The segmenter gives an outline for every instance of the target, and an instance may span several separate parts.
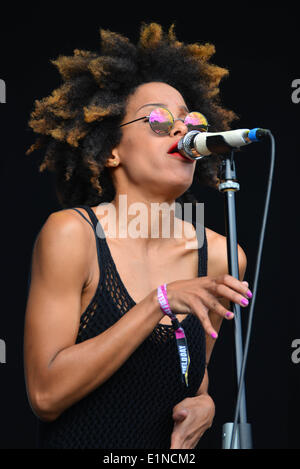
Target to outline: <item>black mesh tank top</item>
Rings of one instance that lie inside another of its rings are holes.
[[[189,369],[189,388],[181,380],[180,366],[173,325],[158,324],[147,338],[118,370],[107,381],[62,413],[58,419],[52,422],[38,422],[38,447],[43,448],[161,449],[169,449],[173,426],[172,411],[174,406],[185,398],[194,397],[201,384],[205,369],[205,332],[200,322],[194,315],[187,315],[181,323],[185,331],[191,361]],[[92,225],[95,234],[100,272],[100,279],[94,296],[81,317],[76,344],[92,338],[109,328],[136,304],[127,291],[119,275],[104,235],[102,239],[96,233],[105,233],[94,212],[89,206],[81,205],[88,213],[92,223],[78,210],[74,209]],[[202,247],[198,249],[198,276],[207,276],[207,241],[204,229],[204,242]]]

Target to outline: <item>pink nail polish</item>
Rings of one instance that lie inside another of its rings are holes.
[[[253,296],[252,292],[249,290],[248,289],[247,295],[250,300]]]
[[[243,306],[247,306],[249,303],[250,302],[246,299],[244,297],[241,301],[241,303]]]
[[[213,333],[211,334],[212,338],[216,339],[218,337],[217,334]]]
[[[229,312],[227,312],[226,315],[227,318],[231,318],[235,315],[233,313]]]

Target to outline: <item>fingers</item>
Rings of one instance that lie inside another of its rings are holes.
[[[209,307],[205,307],[204,302],[202,296],[201,299],[194,298],[192,303],[191,306],[194,314],[197,316],[201,323],[206,333],[214,339],[217,339],[218,335],[217,331],[213,328],[212,324],[208,315],[208,313]]]
[[[243,307],[249,306],[249,299],[253,296],[250,291],[248,282],[242,282],[229,275],[225,275],[211,281],[207,288],[201,288],[201,293],[198,289],[198,295],[193,300],[192,308],[195,315],[196,314],[201,322],[206,333],[214,339],[218,337],[217,331],[213,327],[208,314],[208,310],[220,316],[225,319],[230,320],[234,319],[234,313],[230,311],[219,302],[218,298],[224,298]]]
[[[242,282],[228,274],[215,278],[215,280],[216,284],[220,285],[224,285],[230,288],[239,294],[246,299],[248,299],[252,298],[252,293],[249,289],[249,285],[248,282]],[[241,304],[241,303],[237,301],[233,301],[236,303],[240,303],[243,307],[246,304]],[[241,302],[241,297],[240,300]]]
[[[244,307],[248,306],[249,302],[248,298],[250,298],[250,296],[246,296],[229,287],[224,284],[217,284],[215,288],[215,293],[216,293],[218,297],[226,298],[228,300],[233,303],[239,304],[240,306]],[[244,293],[249,291],[247,287],[243,287],[244,289]]]
[[[190,280],[174,282],[169,286],[168,292],[170,307],[176,312],[184,312],[196,315],[200,321],[207,335],[211,336],[213,339],[217,339],[218,335],[211,322],[208,312],[210,311],[228,320],[232,320],[234,317],[233,311],[228,311],[228,309],[220,303],[219,298],[223,298],[244,307],[248,306],[252,294],[249,289],[249,284],[245,281],[242,282],[228,274],[216,278],[204,277]],[[180,296],[176,295],[177,289],[182,290]],[[175,293],[172,299],[172,292]],[[191,284],[191,289],[187,287]]]

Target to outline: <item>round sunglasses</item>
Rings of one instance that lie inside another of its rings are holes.
[[[119,126],[122,127],[141,120],[147,119],[149,123],[151,128],[156,134],[163,135],[168,135],[174,126],[175,120],[171,112],[167,108],[158,107],[151,111],[150,115],[139,118],[121,125]],[[183,119],[175,119],[182,121],[187,127],[189,131],[193,130],[197,130],[201,132],[207,132],[209,125],[207,120],[205,116],[199,112],[191,112]]]

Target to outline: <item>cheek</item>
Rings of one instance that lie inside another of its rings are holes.
[[[127,132],[129,133],[125,136],[124,136],[119,147],[120,154],[123,159],[127,161],[129,157],[130,159],[133,158],[133,155],[137,155],[142,152],[146,145],[144,145],[144,141],[143,137],[138,137],[136,133],[132,132]]]
[[[157,167],[157,165],[162,166],[164,158],[162,156],[163,152],[162,148],[163,148],[162,142],[145,132],[138,136],[135,134],[129,134],[124,138],[119,146],[119,154],[121,159],[128,168],[135,165],[152,168]]]
[[[168,145],[163,138],[150,135],[146,132],[140,132],[139,135],[134,132],[129,132],[124,137],[119,147],[119,154],[124,165],[124,169],[128,178],[137,182],[159,180],[172,181],[176,181],[177,184],[179,180],[184,184],[191,184],[195,169],[194,165],[185,164],[178,161],[174,161],[171,156],[168,156],[166,149]]]

